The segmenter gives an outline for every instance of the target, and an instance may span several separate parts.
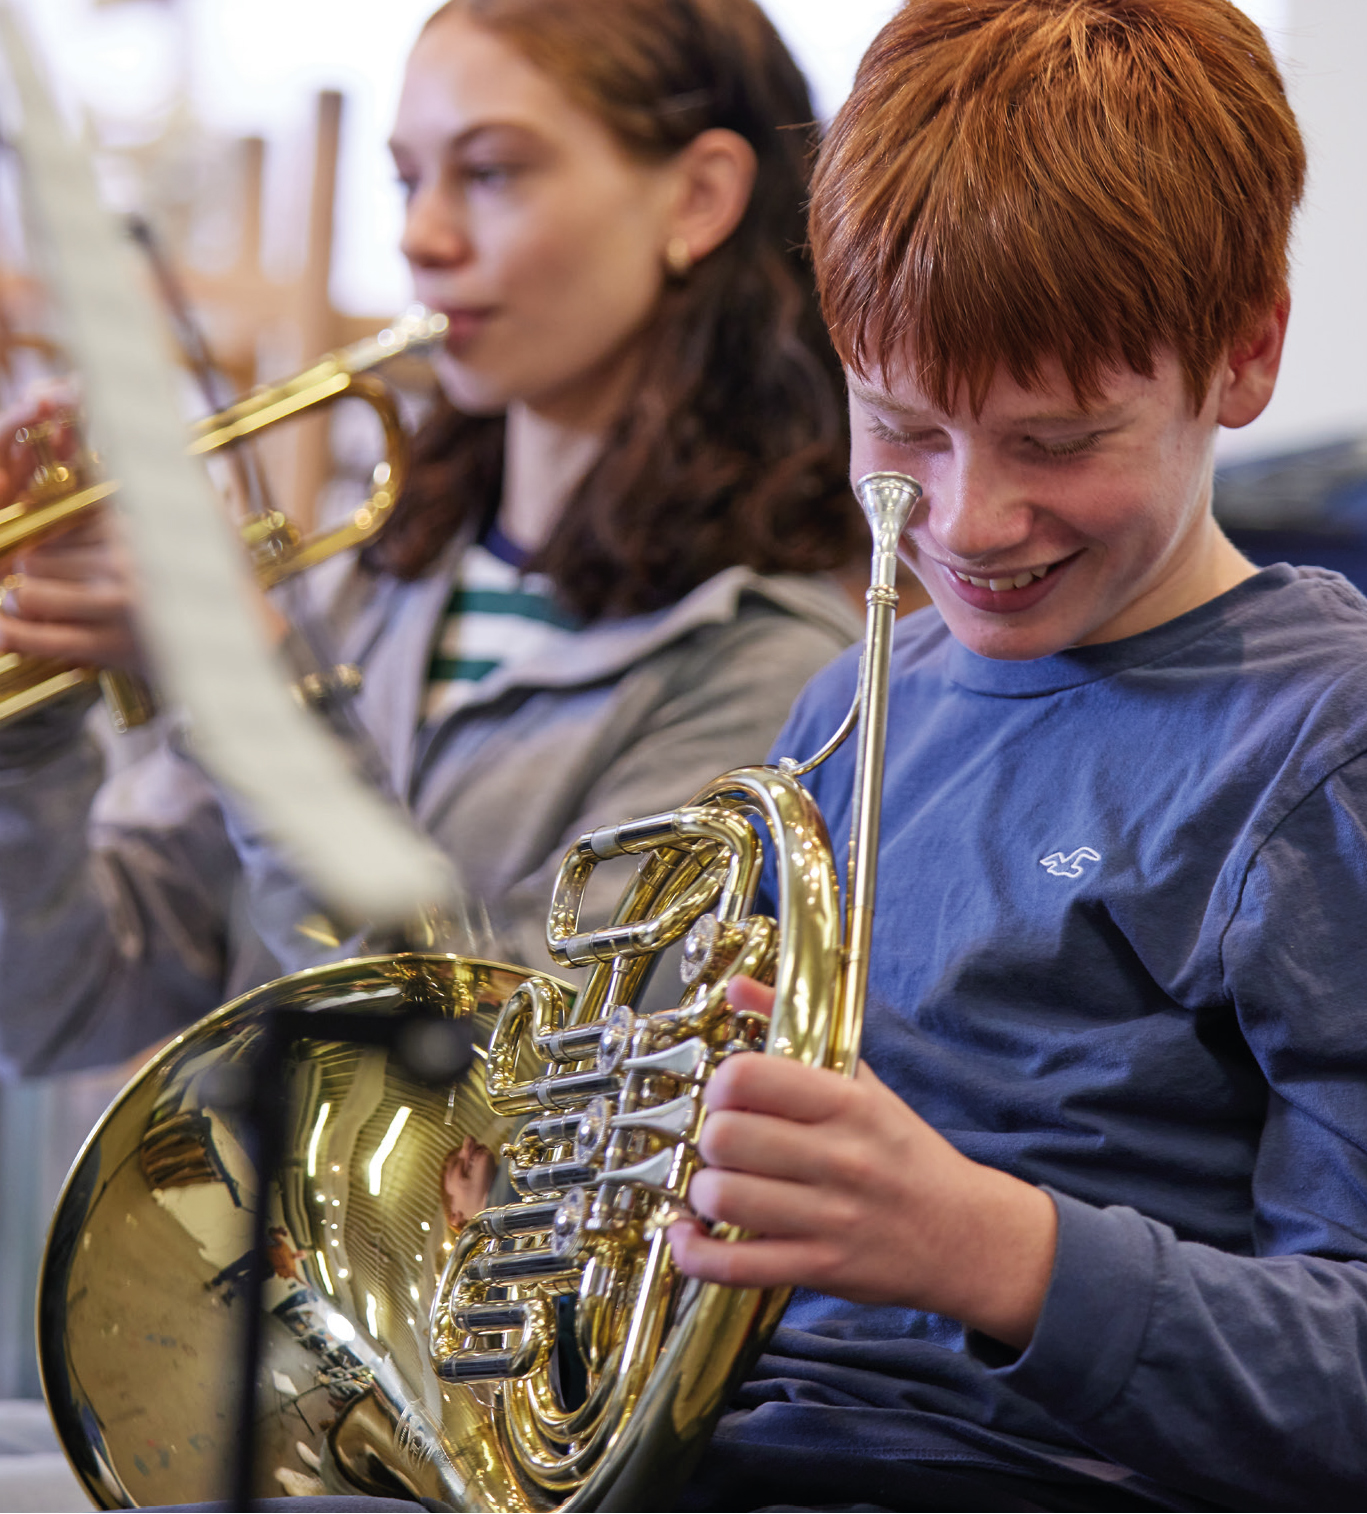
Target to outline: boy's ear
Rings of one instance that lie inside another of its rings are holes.
[[[1274,390],[1282,356],[1290,304],[1289,295],[1284,295],[1251,331],[1231,348],[1217,374],[1215,386],[1218,398],[1216,419],[1220,425],[1232,428],[1244,427],[1258,417],[1266,407]]]

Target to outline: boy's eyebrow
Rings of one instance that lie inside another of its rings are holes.
[[[902,404],[883,391],[873,389],[855,380],[848,380],[848,388],[853,397],[862,403],[874,408],[906,418],[920,420],[928,418],[925,413]]]
[[[1086,410],[1078,408],[1051,410],[1013,418],[1013,425],[1061,424],[1083,422],[1090,424],[1106,424],[1120,417],[1125,408],[1122,402],[1094,410]],[[864,385],[852,379],[848,384],[849,391],[857,400],[870,407],[916,423],[936,423],[936,414],[904,404],[885,392]]]

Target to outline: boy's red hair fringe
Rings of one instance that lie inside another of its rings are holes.
[[[1081,404],[1097,399],[1105,373],[1121,363],[1148,377],[1160,348],[1177,352],[1192,401],[1199,408],[1222,354],[1286,295],[1289,227],[1304,182],[1305,152],[1275,64],[1260,31],[1228,0],[910,0],[874,41],[822,149],[814,181],[810,229],[824,309],[839,353],[860,373],[908,358],[923,390],[942,410],[952,410],[961,384],[976,412],[999,367],[1030,388],[1048,357],[1059,360]]]

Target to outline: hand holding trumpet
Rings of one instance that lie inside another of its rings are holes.
[[[85,512],[68,528],[39,538],[0,562],[4,593],[0,600],[0,651],[47,659],[64,665],[142,673],[143,657],[135,622],[131,565],[111,510],[99,505]],[[31,396],[0,418],[0,436],[7,438],[0,453],[0,508],[12,505],[29,491],[40,470],[52,461],[70,463],[79,452],[69,393],[49,388]]]

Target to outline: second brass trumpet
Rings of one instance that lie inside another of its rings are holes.
[[[266,589],[374,536],[386,521],[405,483],[408,465],[407,441],[393,390],[371,370],[398,356],[423,352],[441,343],[448,327],[447,317],[417,305],[379,334],[327,355],[290,379],[261,388],[194,426],[189,451],[196,456],[216,453],[283,422],[351,396],[369,404],[381,421],[386,457],[376,466],[367,498],[340,523],[311,533],[301,530],[287,515],[272,509],[247,516],[240,528],[259,584]],[[88,482],[81,467],[56,460],[35,427],[39,464],[26,495],[0,511],[0,560],[65,529],[117,491],[113,481]],[[132,679],[16,653],[0,654],[0,724],[16,718],[77,687],[99,680],[104,686],[116,727],[125,728],[145,720],[148,706]]]

